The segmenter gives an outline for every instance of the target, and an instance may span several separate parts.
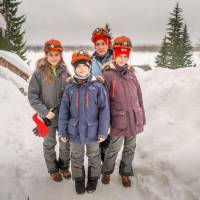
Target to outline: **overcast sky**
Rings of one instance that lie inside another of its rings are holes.
[[[61,40],[63,44],[69,45],[74,44],[87,44],[91,45],[91,34],[94,28],[103,26],[107,22],[111,25],[113,36],[126,35],[130,37],[134,44],[159,44],[161,41],[166,31],[168,20],[177,0],[55,0],[22,0],[22,3],[20,7],[20,12],[26,15],[27,20],[24,26],[26,33],[25,37],[27,41],[27,44],[43,44],[44,41],[51,38],[56,38]],[[187,23],[192,42],[195,44],[200,40],[200,0],[179,0],[181,6],[183,10],[183,15],[186,23]]]

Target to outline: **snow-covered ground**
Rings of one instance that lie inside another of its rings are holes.
[[[120,200],[126,198],[140,200],[200,200],[200,175],[199,171],[200,167],[200,153],[199,149],[200,143],[200,120],[199,116],[200,110],[200,67],[194,68],[187,68],[172,70],[157,68],[151,71],[145,72],[138,70],[137,75],[140,81],[142,87],[147,118],[147,124],[143,133],[138,135],[136,152],[134,162],[135,177],[132,179],[133,183],[133,187],[127,189],[122,187],[118,173],[118,169],[120,158],[118,157],[114,174],[113,174],[110,185],[104,186],[99,182],[97,190],[94,194],[87,194],[80,196],[76,195],[74,188],[74,183],[70,180],[65,180],[61,183],[57,183],[53,182],[47,173],[43,157],[42,146],[42,139],[34,136],[31,131],[34,125],[31,119],[33,111],[29,105],[27,98],[21,94],[12,81],[0,77],[0,108],[1,112],[0,119],[1,124],[0,129],[1,136],[0,143],[0,178],[1,182],[0,191],[0,200],[28,200],[48,200],[83,199],[87,200],[94,199],[98,200],[107,199]],[[30,63],[33,63],[43,54],[31,53],[29,57],[34,60]],[[145,55],[141,61],[149,60],[150,55]],[[70,63],[70,56],[68,55],[65,60]],[[135,55],[135,60],[140,57]]]
[[[200,67],[195,68],[188,68],[175,70],[171,70],[158,68],[154,70],[139,74],[139,76],[142,86],[147,117],[147,125],[144,133],[138,137],[137,149],[135,163],[136,181],[137,187],[140,191],[141,196],[144,194],[146,198],[150,199],[179,200],[196,200],[200,199],[200,177],[198,172],[200,168],[200,153],[199,149],[200,143],[200,120],[199,116],[200,110]]]

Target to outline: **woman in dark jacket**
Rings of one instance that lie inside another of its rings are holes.
[[[93,31],[92,36],[92,38],[91,39],[94,44],[95,52],[93,53],[92,66],[92,72],[94,76],[101,76],[102,74],[102,69],[104,64],[107,63],[112,60],[113,51],[112,50],[110,47],[111,40],[111,36],[107,29],[105,28],[97,28]],[[105,153],[110,143],[110,136],[109,134],[107,138],[104,142],[100,143],[101,159],[103,162],[105,155]]]

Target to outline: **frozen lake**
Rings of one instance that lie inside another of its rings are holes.
[[[146,65],[155,66],[155,58],[157,54],[157,52],[135,52],[133,51],[130,59],[129,64],[134,65]],[[36,61],[40,58],[44,56],[44,52],[33,52],[29,51],[27,54],[27,57],[29,61],[30,59],[30,63],[31,71],[33,71],[34,70]],[[64,52],[63,57],[63,58],[70,70],[70,71],[72,70],[71,65],[71,61],[72,51],[68,51],[70,52]],[[195,64],[200,65],[200,52],[194,52],[193,56],[193,60]]]

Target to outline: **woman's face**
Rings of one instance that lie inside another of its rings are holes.
[[[108,47],[106,43],[105,44],[104,40],[97,40],[95,44],[95,51],[101,56],[107,55],[106,54],[108,50]]]
[[[116,65],[123,66],[127,63],[129,58],[128,57],[126,54],[121,54],[121,55],[115,58],[115,62],[118,64]]]
[[[47,56],[47,60],[50,64],[55,65],[57,65],[61,60],[61,52],[57,51],[51,51],[53,52],[49,52],[45,55]]]
[[[90,71],[89,67],[84,64],[78,64],[78,66],[76,68],[76,74],[81,77],[83,77],[87,76],[90,72]]]

